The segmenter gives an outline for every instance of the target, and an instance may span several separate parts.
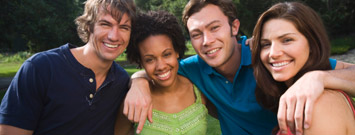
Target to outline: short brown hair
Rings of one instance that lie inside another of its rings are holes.
[[[87,0],[85,3],[85,8],[83,14],[75,19],[75,23],[77,24],[77,31],[79,36],[83,42],[87,43],[89,39],[90,35],[93,31],[93,27],[97,19],[100,8],[104,9],[104,12],[109,13],[116,19],[119,23],[125,13],[130,17],[132,24],[134,23],[134,22],[136,11],[135,5],[133,0]]]
[[[256,97],[259,102],[266,107],[277,113],[279,99],[283,93],[287,90],[287,86],[283,82],[279,82],[275,81],[270,73],[263,64],[260,57],[261,49],[261,45],[260,43],[262,34],[262,30],[265,23],[266,22],[272,19],[281,19],[286,20],[292,23],[299,32],[305,36],[308,41],[309,46],[310,50],[309,57],[305,64],[295,76],[293,80],[296,81],[307,72],[315,70],[327,70],[331,69],[329,60],[330,54],[330,44],[327,33],[324,26],[322,21],[318,14],[311,8],[301,3],[297,2],[282,2],[284,3],[279,3],[273,6],[263,13],[258,20],[253,33],[254,38],[253,42],[252,55],[252,63],[254,70],[254,75],[257,82],[257,87],[255,91]]]
[[[224,14],[225,15],[228,17],[228,21],[231,26],[232,24],[232,23],[236,18],[237,20],[237,11],[235,6],[232,0],[190,0],[186,5],[184,9],[182,18],[184,25],[187,31],[187,22],[190,16],[198,12],[207,5],[210,4],[212,4],[218,6]]]

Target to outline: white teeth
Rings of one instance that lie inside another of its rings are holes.
[[[212,50],[208,52],[207,53],[207,54],[211,54],[219,50],[218,48]]]
[[[110,48],[115,48],[119,46],[117,45],[115,45],[104,43],[104,45]]]
[[[170,73],[170,71],[167,72],[163,74],[158,75],[158,77],[162,78],[167,77]]]
[[[289,64],[289,62],[282,62],[280,63],[272,63],[272,66],[277,67],[279,67]]]

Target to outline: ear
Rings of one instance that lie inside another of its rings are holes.
[[[237,19],[235,19],[232,23],[231,25],[232,29],[232,35],[235,36],[237,35],[239,30],[240,24],[239,20]]]

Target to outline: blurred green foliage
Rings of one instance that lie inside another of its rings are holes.
[[[0,52],[16,52],[21,51],[38,52],[54,48],[69,42],[76,45],[81,45],[83,44],[77,35],[74,19],[82,13],[85,0],[8,0],[10,1],[2,0],[0,3],[3,6],[0,9],[0,29],[3,31],[0,36]],[[350,35],[355,35],[355,0],[298,0],[308,5],[318,12],[322,18],[327,29],[331,39],[344,37]],[[240,34],[250,36],[252,33],[254,26],[259,15],[268,8],[275,3],[284,1],[286,0],[233,0],[237,8],[239,15],[239,19],[241,23]],[[137,6],[141,11],[156,10],[164,10],[173,13],[181,22],[181,18],[184,7],[188,0],[135,0]],[[189,39],[188,33],[184,32],[186,39]]]

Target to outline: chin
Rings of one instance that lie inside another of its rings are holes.
[[[288,78],[277,76],[275,76],[273,77],[275,81],[280,82],[284,82],[290,79]]]

